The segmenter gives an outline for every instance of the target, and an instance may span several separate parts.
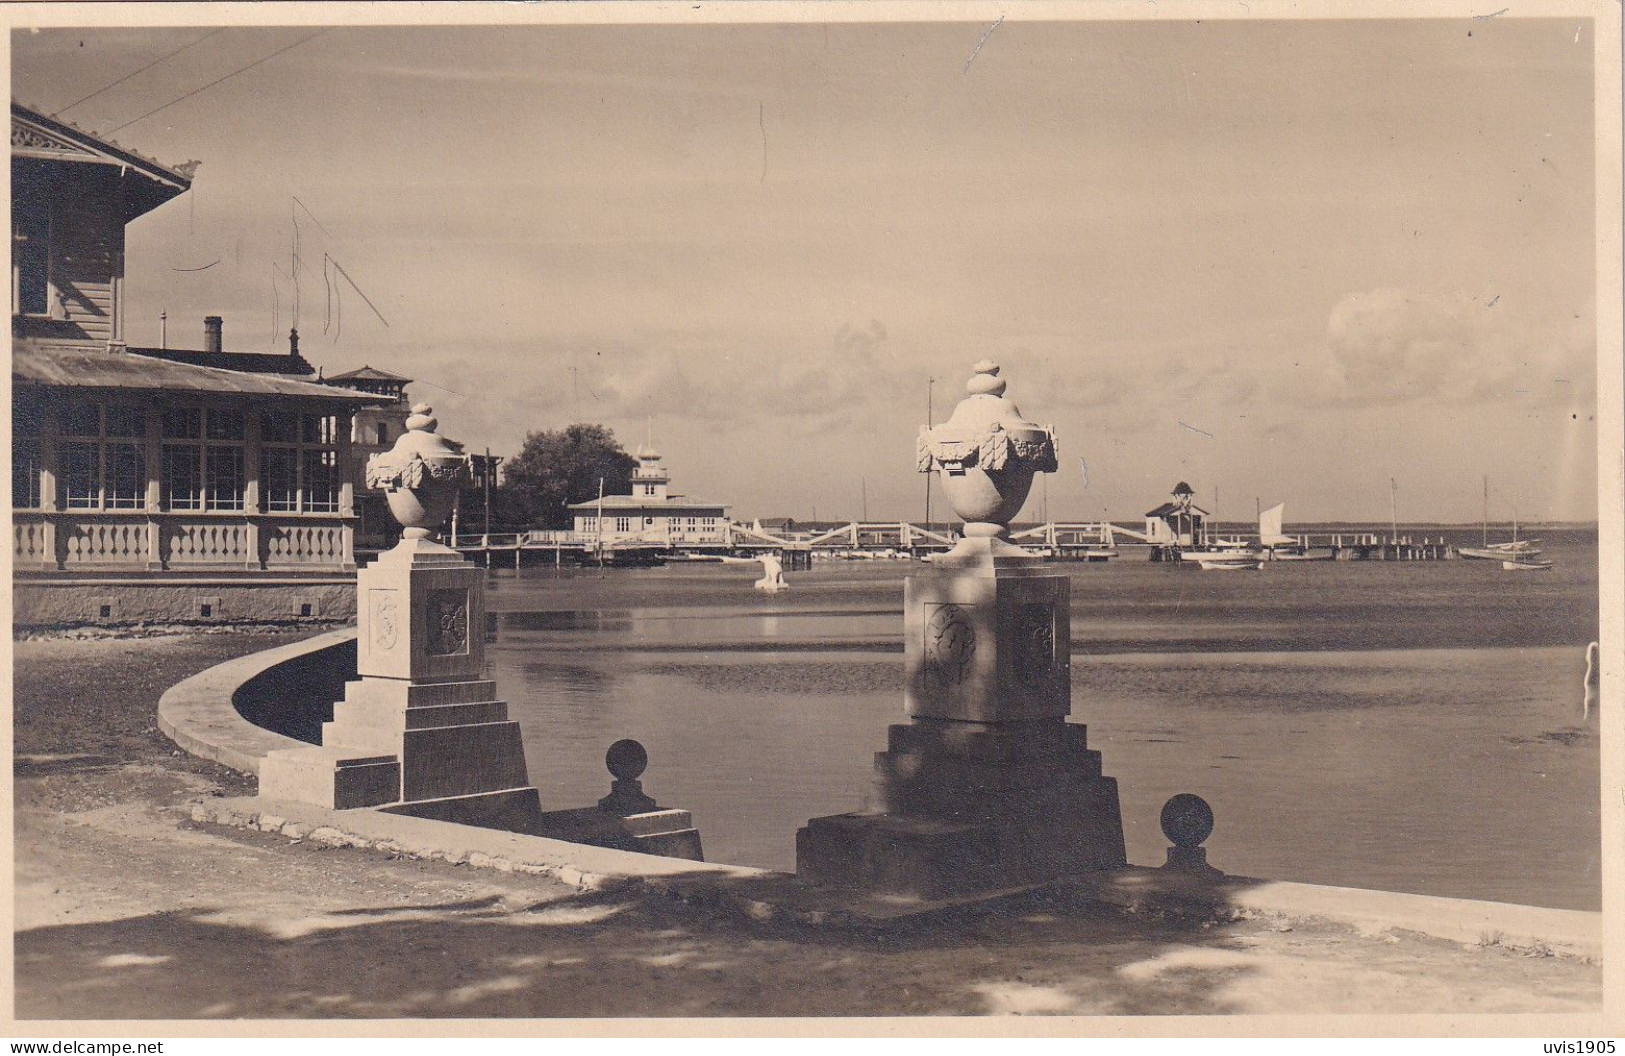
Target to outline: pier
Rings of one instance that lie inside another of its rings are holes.
[[[769,532],[744,522],[726,522],[710,532],[655,530],[605,541],[589,532],[558,530],[453,535],[449,545],[484,566],[492,569],[592,563],[615,565],[653,564],[665,560],[715,560],[769,553],[779,556],[787,570],[805,569],[814,558],[844,560],[919,558],[949,550],[957,538],[951,525],[907,522],[853,521],[795,531]],[[1026,549],[1059,560],[1084,561],[1130,560],[1179,561],[1180,546],[1157,541],[1140,530],[1108,522],[1054,521],[1012,529],[1011,540]],[[1371,532],[1297,533],[1289,547],[1293,552],[1343,561],[1429,561],[1455,559],[1458,551],[1444,537],[1393,535]],[[1259,545],[1257,532],[1225,532],[1223,539]]]

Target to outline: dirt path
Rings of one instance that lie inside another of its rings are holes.
[[[1582,962],[1396,935],[1362,936],[1332,925],[1251,920],[1213,926],[1146,921],[1044,898],[875,933],[758,924],[661,897],[585,896],[546,880],[305,844],[263,833],[198,827],[183,806],[192,797],[245,792],[244,778],[175,752],[151,725],[158,696],[169,684],[223,659],[291,639],[285,636],[195,635],[135,640],[28,640],[16,651],[17,1016],[24,1018],[663,1016],[1054,1014],[1216,1014],[1250,1012],[1558,1011],[1594,1008],[1600,997],[1600,968]]]

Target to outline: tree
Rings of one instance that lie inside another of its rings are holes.
[[[572,520],[568,505],[597,498],[601,478],[604,494],[631,494],[630,477],[638,462],[617,443],[612,430],[602,425],[578,423],[559,430],[530,432],[519,453],[505,465],[504,480],[498,489],[506,519],[513,519],[532,527],[570,528]]]

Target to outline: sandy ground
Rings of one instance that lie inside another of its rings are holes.
[[[154,729],[156,699],[169,684],[224,659],[292,639],[284,635],[187,634],[134,639],[38,639],[16,643],[16,1014],[21,1019],[210,1018],[1141,1014],[1584,1011],[1600,1003],[1599,965],[1489,945],[1468,947],[1408,934],[1360,934],[1330,923],[1257,918],[1226,923],[1135,918],[1043,896],[872,932],[756,922],[662,896],[583,895],[547,880],[300,843],[275,835],[191,823],[184,803],[205,795],[242,795],[252,784],[222,768],[180,754]]]

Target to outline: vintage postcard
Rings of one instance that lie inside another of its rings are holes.
[[[1070,1035],[1383,1034],[1592,1038],[1620,1032],[1621,751],[1620,7],[1604,2],[1528,6],[1287,4],[10,5],[12,934],[13,1038],[384,1034],[1015,1032]]]

